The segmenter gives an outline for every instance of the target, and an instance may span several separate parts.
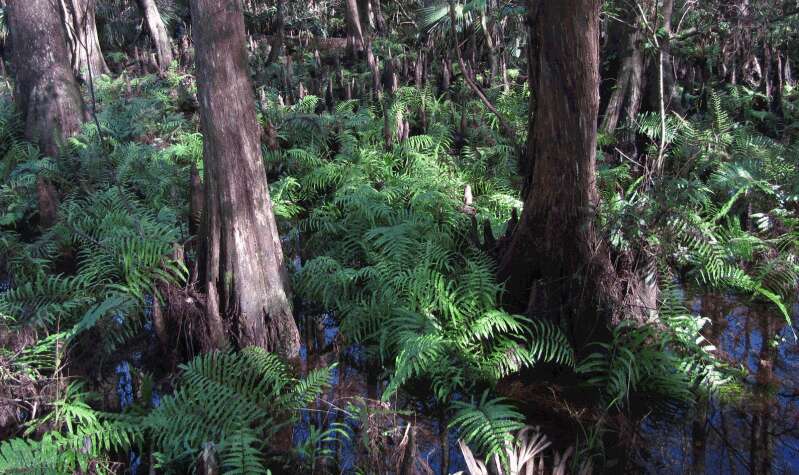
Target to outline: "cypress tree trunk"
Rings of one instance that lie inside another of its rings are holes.
[[[382,6],[379,0],[370,0],[370,1],[375,18],[375,29],[379,35],[385,35],[387,32],[386,20],[385,19],[382,12]]]
[[[488,19],[493,13],[493,4],[489,0],[486,4],[486,11],[480,16],[481,26],[488,51],[489,67],[489,73],[486,79],[486,87],[490,87],[499,75],[500,47],[500,42],[495,38],[496,26],[493,20],[489,23]]]
[[[285,33],[285,22],[284,18],[285,14],[285,9],[284,0],[277,0],[275,22],[274,20],[273,39],[267,60],[267,64],[275,63],[279,58],[282,52]]]
[[[637,114],[640,104],[643,69],[643,54],[640,47],[642,38],[638,29],[629,31],[628,40],[628,48],[621,65],[618,78],[605,110],[600,130],[606,134],[614,134],[622,115],[625,103],[630,105],[638,103],[632,108],[628,107],[628,114],[627,119],[632,118]],[[632,117],[628,116],[633,113]]]
[[[681,103],[679,94],[677,92],[677,81],[674,72],[674,66],[673,57],[671,53],[671,37],[673,29],[674,0],[664,0],[662,6],[661,13],[663,17],[663,21],[662,30],[665,34],[661,46],[663,57],[663,74],[665,102],[667,110],[676,112],[680,114],[684,114],[684,110]]]
[[[357,0],[358,4],[358,8],[360,17],[364,22],[362,26],[367,30],[375,30],[375,20],[371,2],[370,0]]]
[[[790,54],[786,54],[785,59],[783,63],[783,76],[784,84],[792,87],[796,85],[793,75],[790,58]]]
[[[109,69],[103,57],[99,41],[95,18],[96,0],[60,0],[66,28],[68,45],[70,49],[72,64],[75,74],[83,78],[84,82],[88,83],[89,67],[92,75],[108,74]]]
[[[617,34],[619,43],[625,43],[624,49],[619,52],[623,58],[619,67],[618,79],[607,103],[600,127],[601,132],[607,134],[615,134],[617,127],[635,119],[640,111],[644,92],[644,73],[646,68],[644,54],[642,46],[644,34],[642,30],[640,13],[632,10],[626,18],[627,23],[638,26],[631,27],[625,26],[613,29]],[[623,137],[619,137],[621,148],[634,148],[636,139],[636,131],[630,131]],[[657,85],[657,80],[652,82]]]
[[[68,137],[76,133],[81,126],[83,105],[77,83],[70,64],[64,29],[57,5],[50,0],[9,0],[6,9],[8,26],[10,34],[13,70],[15,78],[15,97],[25,124],[25,135],[28,140],[38,144],[43,154],[53,157],[57,156],[60,144]],[[55,222],[57,206],[57,193],[52,185],[41,179],[37,183],[40,223],[47,226]]]
[[[764,75],[763,77],[764,89],[768,104],[769,109],[778,119],[781,122],[783,118],[782,101],[783,93],[782,87],[781,68],[779,56],[779,50],[768,43],[764,45]]]
[[[608,253],[597,233],[594,217],[599,200],[596,184],[597,117],[599,106],[599,26],[600,0],[563,0],[556,2],[530,0],[529,7],[532,23],[530,89],[547,92],[536,97],[525,167],[531,173],[522,216],[500,265],[499,277],[506,282],[506,304],[510,310],[524,312],[567,323],[575,340],[584,343],[597,331],[604,329],[606,322],[596,308],[613,289],[612,268]]]
[[[345,17],[347,25],[347,45],[348,53],[353,60],[357,57],[357,50],[363,50],[366,48],[357,0],[345,0]]]
[[[223,316],[229,319],[239,346],[257,345],[291,358],[298,354],[300,342],[290,303],[288,282],[279,235],[273,211],[260,149],[260,128],[256,120],[252,87],[248,72],[243,13],[240,2],[224,0],[192,0],[191,6],[197,52],[196,57],[201,124],[204,137],[205,200],[202,238],[204,265],[202,276],[207,292],[207,314],[212,340],[216,346],[224,345]]]
[[[166,28],[161,18],[154,0],[137,0],[144,17],[151,38],[155,46],[159,69],[163,71],[167,69],[171,63],[173,58],[170,41],[167,32]]]

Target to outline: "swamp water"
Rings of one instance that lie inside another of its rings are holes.
[[[711,319],[713,324],[704,331],[723,359],[731,365],[744,368],[748,374],[739,393],[727,396],[724,400],[700,403],[684,420],[645,419],[641,429],[643,439],[634,456],[642,473],[661,474],[786,474],[799,473],[799,343],[794,337],[799,305],[793,306],[794,327],[789,327],[774,308],[758,305],[745,305],[735,298],[713,295],[687,298],[693,311]],[[328,467],[335,466],[334,473],[355,473],[355,466],[363,467],[370,455],[358,447],[359,443],[386,449],[395,456],[376,461],[389,473],[395,473],[402,461],[401,450],[408,443],[416,445],[414,473],[441,474],[443,445],[447,447],[449,474],[466,469],[454,431],[449,431],[445,441],[441,436],[438,419],[407,413],[397,415],[387,403],[381,406],[382,383],[369,380],[359,364],[363,358],[359,347],[338,348],[338,326],[329,314],[307,326],[305,341],[301,350],[302,370],[338,363],[332,371],[332,385],[316,405],[304,411],[292,434],[294,446],[300,446],[316,436],[315,454],[327,453]],[[119,399],[123,406],[132,399],[132,387],[126,361],[119,372]],[[340,429],[325,439],[318,438],[319,431],[333,427]],[[409,442],[409,424],[414,432]]]
[[[686,297],[688,306],[695,313],[710,318],[712,324],[705,328],[704,335],[717,347],[717,355],[730,365],[744,370],[747,375],[739,390],[710,401],[701,402],[681,420],[666,420],[656,417],[645,419],[641,427],[642,438],[633,458],[641,473],[656,474],[799,474],[799,343],[794,334],[799,317],[799,304],[793,307],[794,326],[788,326],[776,308],[761,304],[747,304],[733,297],[708,294]],[[343,409],[346,402],[371,397],[380,397],[382,386],[369,382],[358,366],[341,363],[333,371],[333,385],[316,412],[308,412],[294,430],[295,444],[307,440],[311,426],[328,427],[335,422],[347,424],[351,435],[361,422]],[[412,422],[418,431],[419,457],[423,462],[416,470],[436,474],[441,473],[442,462],[438,420],[416,416]],[[339,437],[328,443],[341,473],[352,473],[357,457],[353,440]],[[334,347],[339,331],[330,315],[321,319],[319,337],[322,349]],[[450,431],[447,442],[450,474],[466,468],[456,440],[457,434]],[[310,366],[334,362],[309,354],[304,344],[303,359]],[[359,361],[360,351],[357,347],[347,349],[340,361]],[[400,430],[407,426],[409,419],[399,417],[393,430]]]
[[[645,435],[645,446],[639,455],[642,472],[656,474],[799,474],[799,344],[794,335],[799,317],[799,306],[793,306],[793,326],[788,326],[779,312],[773,307],[757,304],[746,304],[735,298],[716,295],[688,297],[689,308],[695,313],[711,319],[712,325],[705,329],[705,335],[717,348],[717,355],[734,367],[743,368],[747,374],[741,391],[724,396],[721,400],[700,402],[684,421],[646,421],[642,429]]]

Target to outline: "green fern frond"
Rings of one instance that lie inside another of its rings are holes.
[[[497,455],[504,458],[503,451],[504,447],[513,441],[513,433],[523,427],[523,416],[518,412],[502,398],[489,399],[489,394],[486,390],[478,402],[471,402],[453,401],[452,405],[456,412],[449,425],[458,429],[464,441],[479,452],[488,458]]]

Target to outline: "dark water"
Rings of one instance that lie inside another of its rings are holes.
[[[715,295],[706,295],[688,300],[694,313],[710,318],[713,323],[704,333],[717,348],[718,356],[733,365],[745,369],[747,374],[741,391],[701,403],[681,421],[654,421],[644,427],[647,441],[642,463],[648,473],[671,474],[732,474],[743,473],[766,474],[784,474],[799,473],[799,346],[793,334],[799,317],[799,307],[793,306],[793,327],[787,325],[780,313],[770,306],[743,303],[735,298]]]
[[[793,308],[794,326],[787,326],[781,315],[772,307],[748,303],[732,297],[713,295],[687,297],[690,308],[697,314],[710,318],[713,323],[704,334],[717,348],[718,356],[732,365],[745,369],[748,374],[740,391],[702,403],[679,420],[652,420],[645,423],[643,430],[645,438],[639,459],[643,472],[662,474],[712,474],[765,473],[784,474],[799,473],[799,344],[794,336],[799,316],[799,305]],[[334,473],[354,473],[356,467],[370,467],[369,454],[360,448],[365,436],[367,440],[375,434],[349,406],[370,407],[367,412],[393,414],[396,408],[378,401],[382,392],[382,383],[369,381],[359,366],[363,359],[362,351],[357,347],[338,348],[338,328],[332,316],[326,315],[313,321],[313,329],[305,328],[306,343],[303,347],[303,371],[338,363],[332,374],[333,384],[316,405],[303,413],[294,431],[294,442],[297,447],[309,438],[313,427],[323,430],[337,424],[347,433],[318,443],[317,450],[327,450],[330,455],[328,467],[335,466]],[[400,441],[409,423],[414,427],[418,473],[442,473],[442,447],[438,419],[416,414],[372,416],[388,447]],[[116,367],[118,399],[123,408],[133,402],[134,394],[131,370],[140,366],[140,354],[133,354],[130,360],[123,361]],[[457,443],[457,434],[450,432],[446,446],[449,453],[449,474],[465,468]],[[130,452],[131,473],[142,464],[135,452]],[[12,287],[11,280],[0,278],[0,293]],[[152,406],[159,405],[158,394],[153,394]],[[391,467],[395,460],[382,460],[386,467]],[[146,317],[150,316],[148,299]]]
[[[748,374],[739,388],[701,403],[677,420],[647,420],[642,429],[644,440],[638,457],[642,472],[656,474],[734,474],[743,473],[766,474],[799,474],[799,345],[794,336],[794,328],[787,325],[780,313],[770,306],[745,303],[735,298],[716,295],[703,295],[686,299],[693,312],[711,319],[712,324],[705,329],[705,335],[717,348],[717,356],[732,366],[744,369]],[[308,355],[307,345],[303,347],[303,359],[308,369],[340,362],[333,372],[333,385],[317,407],[305,414],[293,433],[296,445],[308,439],[309,427],[325,428],[334,423],[344,424],[351,435],[326,444],[335,456],[332,460],[341,473],[353,473],[356,466],[364,467],[368,457],[356,445],[355,439],[364,431],[362,421],[345,411],[346,403],[381,396],[381,385],[371,387],[362,370],[346,363],[356,361],[361,357],[358,347],[349,348],[334,356],[338,332],[334,319],[327,314],[319,320],[316,335],[306,341],[311,347],[326,348],[328,353]],[[400,417],[392,421],[399,432],[411,422],[418,431],[418,473],[441,473],[442,453],[438,420],[417,413],[412,419]],[[466,468],[457,445],[457,434],[450,433],[448,438],[449,474]],[[794,306],[794,322],[799,321],[799,306]]]
[[[695,313],[710,318],[713,323],[704,334],[717,348],[717,355],[732,365],[744,368],[748,374],[740,391],[701,403],[681,420],[653,420],[643,423],[644,447],[639,451],[638,462],[645,473],[678,474],[799,473],[799,347],[794,332],[799,316],[799,305],[793,307],[794,327],[787,326],[780,314],[771,307],[744,303],[734,298],[716,295],[688,297],[689,305]],[[438,420],[418,413],[399,415],[390,403],[380,403],[383,385],[379,382],[369,381],[359,364],[364,357],[358,346],[339,348],[338,327],[331,315],[306,321],[302,357],[303,371],[339,363],[332,371],[332,386],[315,405],[303,413],[293,432],[294,446],[300,446],[316,431],[339,427],[341,432],[315,444],[315,450],[328,453],[327,468],[337,467],[334,473],[354,473],[357,467],[368,467],[374,462],[362,446],[377,437],[390,450],[399,445],[409,424],[414,429],[417,461],[416,473],[442,474],[442,443]],[[124,361],[117,367],[119,400],[122,407],[131,403],[133,396],[129,366],[138,364],[134,357],[132,362]],[[457,434],[450,432],[446,444],[449,457],[449,474],[466,468],[457,443]],[[397,460],[389,458],[379,461],[390,474]],[[141,463],[132,451],[131,464],[135,467]],[[364,411],[372,415],[370,420],[363,419]]]
[[[369,468],[369,473],[397,473],[403,441],[413,431],[410,442],[414,447],[415,464],[414,473],[442,474],[442,446],[448,453],[447,474],[466,470],[465,462],[457,444],[458,434],[450,429],[447,433],[446,445],[441,444],[441,421],[420,411],[401,410],[392,402],[379,401],[386,382],[377,380],[371,382],[363,369],[364,357],[362,349],[358,346],[338,347],[339,335],[338,324],[329,313],[306,322],[304,332],[306,340],[301,349],[303,372],[337,363],[331,372],[331,387],[316,404],[303,414],[293,433],[294,445],[299,446],[308,441],[312,432],[337,427],[341,429],[334,439],[318,443],[317,450],[326,450],[329,455],[328,467],[337,467],[331,472],[344,474],[357,473],[357,469]],[[370,453],[365,446],[380,448],[380,452]]]

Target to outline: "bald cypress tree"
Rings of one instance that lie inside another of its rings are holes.
[[[596,329],[605,327],[597,308],[604,296],[612,267],[605,247],[596,229],[595,214],[599,201],[596,178],[597,118],[599,103],[599,26],[600,0],[578,0],[544,1],[530,0],[529,7],[531,18],[530,89],[543,92],[536,95],[535,106],[531,113],[528,147],[523,168],[528,171],[524,210],[501,265],[500,276],[506,283],[508,305],[516,311],[539,314],[555,321],[564,321],[583,342]]]
[[[110,71],[103,57],[98,35],[95,16],[96,6],[96,0],[64,0],[61,5],[63,11],[67,42],[70,50],[71,60],[75,74],[81,76],[87,84],[89,73],[95,77]]]
[[[83,104],[76,80],[71,66],[64,25],[56,3],[49,0],[11,0],[7,2],[6,11],[12,52],[11,56],[15,85],[15,97],[25,125],[25,137],[38,145],[43,154],[53,157],[58,155],[59,146],[70,136],[79,130],[83,116]],[[55,221],[58,200],[56,191],[51,184],[40,178],[37,184],[40,220],[41,224],[47,226]]]
[[[299,352],[299,335],[293,316],[289,298],[289,284],[260,149],[260,130],[256,118],[252,86],[249,78],[242,7],[240,1],[216,0],[193,0],[191,4],[196,48],[197,77],[202,131],[204,136],[204,162],[205,200],[203,222],[203,280],[207,293],[207,319],[211,339],[218,346],[224,345],[224,319],[228,319],[240,346],[256,345],[292,358]]]
[[[158,10],[155,0],[137,0],[151,38],[156,49],[156,53],[159,69],[163,71],[167,69],[171,63],[173,59],[170,40],[164,23]]]

